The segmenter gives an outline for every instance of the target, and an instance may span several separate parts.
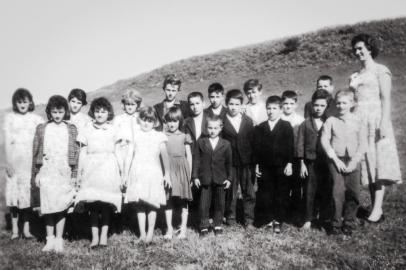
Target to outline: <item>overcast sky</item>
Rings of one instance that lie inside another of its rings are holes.
[[[55,94],[67,95],[70,89],[77,87],[90,91],[124,78],[131,77],[179,59],[273,39],[285,36],[316,30],[324,27],[370,20],[406,16],[406,0],[342,0],[338,1],[318,0],[252,0],[240,1],[204,0],[200,1],[186,0],[122,0],[118,1],[96,0],[71,0],[67,1],[49,0],[0,0],[0,87],[1,91],[0,108],[10,106],[11,95],[16,88],[25,87],[32,91],[36,102],[45,102],[50,95]]]

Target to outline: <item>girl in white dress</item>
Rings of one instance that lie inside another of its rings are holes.
[[[68,103],[64,97],[57,95],[51,97],[48,102],[46,109],[47,116],[49,121],[47,123],[38,125],[36,131],[33,144],[33,174],[36,186],[39,187],[40,207],[40,212],[44,217],[46,225],[46,244],[42,251],[50,251],[63,252],[63,236],[65,221],[65,217],[67,210],[72,203],[75,192],[74,188],[76,180],[78,154],[79,150],[76,142],[77,130],[75,126],[66,122],[70,118]]]
[[[92,101],[89,114],[94,120],[92,124],[87,125],[79,134],[77,140],[81,146],[80,157],[81,163],[78,180],[80,187],[76,197],[76,203],[84,202],[90,214],[92,237],[91,248],[107,246],[108,230],[112,215],[114,211],[121,212],[121,206],[122,196],[120,188],[122,181],[120,175],[121,168],[117,160],[116,153],[120,141],[125,140],[125,138],[119,137],[116,127],[110,122],[114,116],[113,108],[110,102],[104,98],[98,98]],[[101,232],[99,236],[99,227],[101,227]]]
[[[35,130],[37,125],[44,121],[41,117],[32,113],[35,107],[31,93],[27,90],[22,88],[15,91],[12,98],[12,102],[13,112],[6,114],[4,121],[4,133],[6,157],[6,204],[10,209],[12,221],[12,234],[11,239],[15,239],[19,237],[18,222],[19,218],[23,224],[23,237],[28,238],[32,238],[29,228],[29,219],[31,212],[31,186],[32,146]]]
[[[70,118],[69,122],[73,124],[77,127],[78,131],[78,132],[83,128],[89,123],[91,122],[91,118],[86,114],[80,111],[84,108],[82,107],[87,105],[86,94],[84,90],[80,89],[72,89],[70,93],[69,94],[68,98],[70,113]]]
[[[127,190],[127,196],[129,204],[136,208],[139,226],[141,241],[150,242],[152,241],[156,218],[156,212],[161,206],[166,204],[166,198],[164,186],[171,187],[170,174],[170,170],[168,154],[166,145],[167,137],[163,132],[159,132],[153,129],[157,122],[157,116],[155,110],[151,107],[144,107],[140,109],[139,116],[140,131],[134,134],[132,161],[130,168],[130,173],[129,182]],[[146,215],[148,215],[148,231],[145,230]],[[164,169],[165,174],[163,174],[160,159],[161,156]]]

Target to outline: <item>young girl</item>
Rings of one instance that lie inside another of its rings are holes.
[[[87,105],[86,94],[84,90],[80,89],[72,89],[68,97],[69,106],[70,112],[70,120],[69,122],[75,125],[79,131],[87,125],[91,120],[88,115],[85,114],[81,112],[82,107],[86,105]]]
[[[135,206],[137,214],[141,241],[150,242],[152,241],[155,224],[157,209],[166,204],[166,200],[164,186],[171,187],[170,176],[170,170],[167,150],[166,145],[167,138],[164,134],[153,129],[157,122],[157,116],[155,110],[151,107],[145,107],[140,109],[139,116],[140,131],[134,134],[133,158],[131,163],[129,183],[127,190],[127,197],[132,209]],[[160,159],[160,154],[162,159],[165,174],[163,176]],[[148,215],[148,233],[145,228],[146,215]]]
[[[50,251],[63,252],[63,237],[66,210],[72,204],[75,191],[74,187],[76,180],[78,155],[79,151],[76,142],[77,130],[75,126],[66,122],[70,117],[69,109],[67,100],[61,96],[57,95],[50,98],[46,107],[46,113],[49,121],[47,123],[38,125],[35,133],[33,149],[33,178],[37,187],[39,187],[40,197],[40,212],[44,215],[46,226],[46,244],[42,251]],[[56,228],[56,238],[54,233]]]
[[[94,248],[98,246],[105,247],[107,244],[107,239],[108,229],[113,211],[121,211],[121,194],[120,187],[121,183],[120,170],[115,153],[118,141],[120,141],[115,126],[110,123],[114,116],[113,107],[107,99],[103,98],[99,98],[92,101],[89,113],[90,117],[94,119],[93,123],[86,126],[79,134],[77,140],[81,146],[80,156],[81,164],[80,172],[79,176],[80,188],[76,197],[76,203],[83,201],[90,213],[92,240],[90,247]],[[99,225],[101,225],[101,233],[99,237]]]
[[[183,118],[182,113],[179,107],[172,107],[164,117],[167,128],[165,133],[168,138],[167,149],[168,149],[170,169],[170,177],[172,185],[172,189],[170,190],[165,213],[168,231],[164,237],[166,239],[171,239],[173,234],[172,217],[172,212],[175,204],[179,205],[182,209],[181,220],[181,226],[179,238],[185,238],[188,215],[188,202],[192,200],[192,195],[190,183],[191,175],[192,157],[190,144],[193,142],[190,136],[183,133],[178,128],[182,126]]]
[[[139,130],[138,117],[138,112],[141,105],[142,99],[141,94],[136,90],[131,88],[126,90],[122,97],[121,101],[123,107],[124,113],[114,118],[114,123],[119,133],[130,140],[126,142],[124,140],[121,144],[121,148],[120,146],[117,150],[117,157],[123,169],[122,173],[124,180],[124,185],[126,185],[128,176],[129,163],[131,162],[132,156],[128,155],[129,153],[128,148],[133,147],[131,144],[134,138],[134,134]]]
[[[29,217],[31,210],[31,187],[32,145],[36,126],[44,121],[41,117],[32,113],[35,107],[31,93],[27,90],[22,88],[15,91],[12,98],[12,102],[13,112],[6,114],[4,121],[4,132],[6,156],[6,204],[10,209],[12,220],[12,234],[11,239],[16,239],[19,237],[18,222],[18,217],[23,224],[23,236],[26,238],[32,238],[29,228]]]

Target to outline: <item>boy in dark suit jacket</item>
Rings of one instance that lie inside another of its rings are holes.
[[[254,128],[252,119],[246,115],[241,113],[241,108],[243,104],[243,94],[239,89],[234,89],[227,92],[226,99],[226,103],[228,111],[223,121],[224,125],[222,132],[222,137],[230,142],[233,156],[232,176],[233,176],[232,187],[226,193],[226,221],[228,225],[232,225],[236,224],[236,212],[238,185],[240,185],[243,199],[244,219],[244,224],[247,229],[252,229],[254,220],[255,195],[254,186],[255,177],[254,173],[252,144]]]
[[[331,179],[328,168],[328,159],[321,145],[320,137],[322,127],[326,119],[326,110],[331,98],[329,91],[322,90],[316,90],[312,96],[313,113],[299,126],[297,141],[297,157],[300,161],[300,178],[305,179],[304,188],[305,209],[304,218],[304,224],[302,228],[309,229],[314,218],[315,209],[320,208],[320,221],[327,221],[329,218],[329,212],[331,212]],[[319,205],[315,205],[315,200],[316,194],[320,196]]]
[[[229,142],[219,137],[222,127],[222,120],[217,116],[207,118],[207,126],[209,137],[205,137],[198,139],[194,150],[194,156],[192,174],[192,178],[196,187],[201,189],[199,209],[200,217],[200,235],[203,236],[208,233],[209,225],[209,214],[213,195],[214,227],[214,232],[217,234],[222,233],[222,222],[224,211],[225,197],[225,193],[224,189],[228,189],[231,184],[232,150]]]
[[[207,128],[207,114],[204,110],[204,101],[202,93],[198,92],[193,92],[188,95],[188,102],[191,113],[191,116],[185,119],[183,126],[183,129],[186,134],[189,134],[192,139],[194,144],[200,137],[208,137]]]
[[[219,83],[214,83],[209,86],[208,91],[208,95],[210,103],[209,107],[205,109],[205,111],[209,116],[218,115],[223,119],[227,113],[227,109],[223,106],[224,94],[224,90],[223,86]]]
[[[282,101],[279,96],[270,96],[266,101],[266,108],[268,116],[268,121],[265,121],[255,127],[254,138],[254,152],[256,163],[258,164],[257,173],[262,178],[258,183],[258,195],[260,195],[257,201],[266,210],[265,218],[268,223],[267,227],[272,228],[275,233],[280,233],[282,222],[286,220],[287,216],[287,208],[289,201],[289,183],[286,178],[292,175],[292,165],[294,150],[294,138],[293,130],[289,122],[280,119],[282,111],[281,107]]]
[[[154,109],[156,110],[159,124],[156,128],[156,130],[162,131],[164,122],[164,116],[168,111],[170,107],[176,106],[180,108],[184,118],[190,116],[190,112],[188,102],[176,99],[177,94],[180,92],[181,80],[173,74],[170,74],[165,77],[163,84],[163,90],[165,94],[165,99],[161,102],[154,105]]]

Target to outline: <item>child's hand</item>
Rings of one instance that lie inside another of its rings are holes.
[[[306,166],[304,162],[302,161],[301,161],[300,176],[300,177],[304,179],[305,178],[308,176],[308,171]]]
[[[292,163],[288,163],[285,168],[284,170],[284,174],[287,176],[291,176],[292,174]]]
[[[201,184],[199,179],[197,177],[194,181],[194,186],[195,184],[196,188],[200,188]]]
[[[357,167],[357,162],[356,162],[352,160],[351,160],[346,167],[346,168],[345,172],[348,173],[350,173],[354,171]]]
[[[257,178],[260,178],[262,175],[262,173],[259,167],[259,165],[256,165],[255,172]]]
[[[9,165],[7,166],[6,167],[6,172],[7,176],[11,178],[12,177],[14,176],[15,172],[15,170]]]
[[[345,173],[347,169],[347,167],[344,162],[337,158],[336,158],[333,160],[335,165],[337,169],[340,173]]]
[[[164,185],[166,188],[170,188],[172,187],[170,177],[166,175],[164,177]]]
[[[227,189],[231,186],[231,182],[230,181],[226,179],[223,183],[225,187],[223,188],[225,189]]]

